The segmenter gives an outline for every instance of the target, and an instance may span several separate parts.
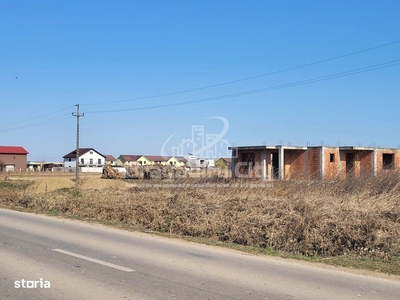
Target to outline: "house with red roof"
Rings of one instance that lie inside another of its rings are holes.
[[[26,171],[27,167],[27,156],[28,152],[24,148],[20,146],[0,146],[0,171],[5,172]]]

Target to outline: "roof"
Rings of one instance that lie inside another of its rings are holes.
[[[124,162],[133,161],[137,161],[142,157],[143,157],[149,161],[152,162],[166,162],[172,158],[174,158],[179,161],[182,162],[186,162],[187,160],[183,157],[166,156],[148,155],[120,155],[119,158],[124,164]]]
[[[161,162],[165,162],[169,160],[171,157],[160,156],[150,155],[146,156],[148,155],[144,156],[150,161],[157,162],[157,161]]]
[[[136,161],[144,155],[120,155],[119,158],[122,162],[132,161]]]
[[[250,146],[228,147],[229,150],[239,150],[243,151],[250,150],[275,150],[279,149],[290,150],[306,150],[310,148],[326,148],[339,149],[339,151],[372,151],[377,150],[400,151],[400,149],[398,148],[389,148],[373,147],[351,146],[340,146],[336,147],[330,146],[293,146],[277,145],[275,146]]]
[[[0,146],[0,154],[23,154],[25,155],[29,153],[23,147],[19,146]]]
[[[99,154],[100,155],[104,157],[106,157],[94,149],[92,148],[79,148],[79,156],[81,156],[88,152],[92,150]],[[64,156],[62,157],[65,158],[76,158],[76,149],[72,151]]]
[[[358,151],[356,150],[361,151],[372,151],[378,148],[369,147],[365,147],[357,146],[358,147],[352,146],[341,146],[340,145],[339,150],[353,150]]]
[[[228,147],[228,150],[277,150],[281,149],[290,150],[307,150],[307,147],[301,146],[291,146],[281,145],[278,145],[274,146],[234,146]]]
[[[180,162],[186,163],[187,161],[188,160],[184,157],[176,156],[175,159],[176,159]]]
[[[222,160],[223,160],[227,163],[231,163],[232,162],[232,158],[230,157],[222,157],[218,159],[217,160],[217,161]]]
[[[105,155],[105,161],[115,161],[116,160],[113,155]]]

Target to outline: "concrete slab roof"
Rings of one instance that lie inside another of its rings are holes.
[[[243,151],[248,150],[277,150],[282,148],[285,150],[306,150],[310,148],[322,148],[339,149],[339,151],[373,151],[377,149],[381,150],[394,151],[400,151],[400,148],[389,148],[373,147],[351,146],[341,146],[337,147],[333,146],[296,146],[278,145],[272,146],[274,145],[265,145],[263,146],[232,146],[227,148],[230,150],[239,150]]]
[[[342,150],[347,150],[364,151],[375,151],[373,150],[378,149],[380,148],[369,147],[353,146],[339,146],[339,151]]]
[[[230,150],[277,150],[282,148],[288,150],[307,150],[307,147],[301,146],[292,146],[278,145],[274,146],[268,145],[270,146],[238,146],[236,147],[232,146],[227,148]]]

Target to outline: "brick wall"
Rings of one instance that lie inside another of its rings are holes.
[[[302,178],[306,175],[305,173],[306,169],[305,166],[306,158],[305,160],[306,155],[306,151],[302,150],[297,150],[285,149],[284,152],[284,171],[285,179],[297,179]]]
[[[377,175],[381,175],[396,171],[398,172],[400,169],[400,152],[399,150],[389,149],[377,149],[376,152],[376,167]],[[384,154],[387,155],[391,155],[393,159],[393,165],[391,169],[386,163],[386,166],[384,162]]]
[[[26,171],[27,165],[27,155],[23,154],[0,154],[0,164],[3,165],[14,165],[15,172],[20,170],[23,171]]]
[[[309,148],[307,151],[307,174],[309,178],[314,179],[319,179],[320,177],[320,157],[321,153],[319,148]]]
[[[362,177],[368,177],[373,176],[373,151],[361,151],[360,153],[359,151],[360,168],[360,172],[359,176]]]
[[[324,147],[322,148],[324,160],[323,158],[324,170],[324,179],[337,179],[339,175],[340,165],[340,160],[339,149],[337,148],[331,148]]]

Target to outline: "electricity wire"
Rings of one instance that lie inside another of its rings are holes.
[[[185,101],[179,102],[145,106],[132,108],[117,109],[109,110],[87,111],[86,114],[104,113],[121,112],[129,111],[146,110],[151,109],[185,105],[219,100],[237,97],[264,92],[292,87],[327,80],[368,72],[384,68],[395,66],[400,64],[400,59],[395,60],[383,63],[360,68],[342,72],[308,79],[284,84],[269,87],[230,94],[206,98]]]
[[[337,56],[313,62],[304,64],[297,66],[284,69],[263,74],[239,79],[216,84],[195,88],[178,91],[147,96],[143,97],[139,97],[130,99],[109,101],[93,103],[80,103],[83,105],[97,105],[117,103],[136,101],[156,98],[174,95],[180,94],[212,88],[231,84],[250,80],[268,76],[286,72],[315,65],[339,59],[359,54],[370,51],[389,46],[400,43],[400,39],[392,42],[368,48],[360,50]]]

